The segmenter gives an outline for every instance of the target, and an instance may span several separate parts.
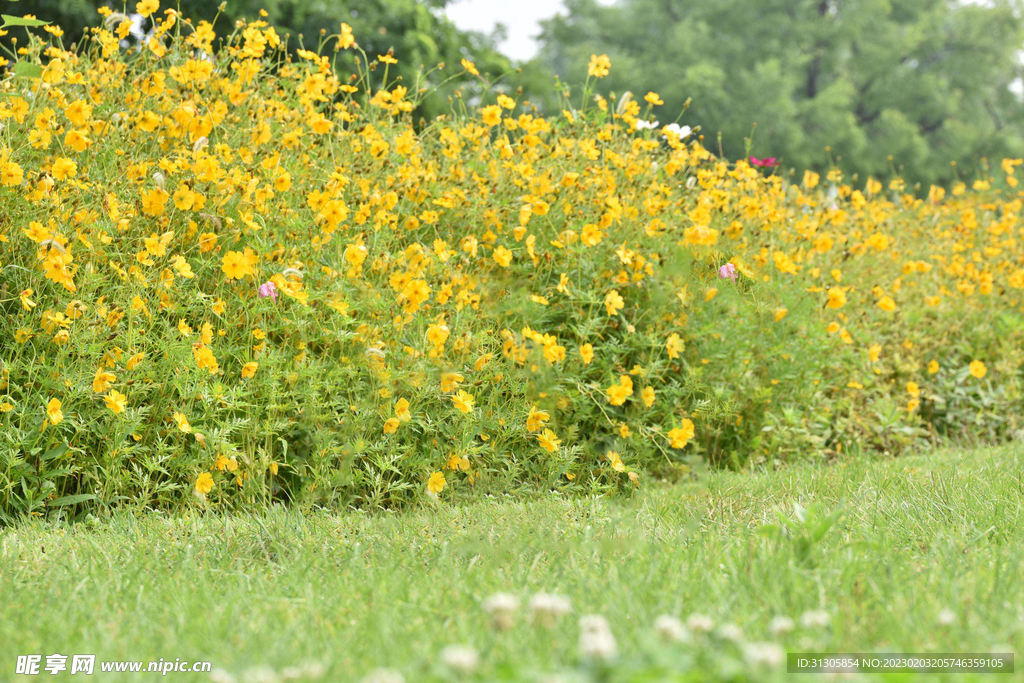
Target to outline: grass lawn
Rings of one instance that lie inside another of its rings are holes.
[[[657,646],[651,623],[660,615],[706,614],[718,624],[736,624],[749,641],[777,641],[790,651],[1021,652],[1024,648],[1024,459],[1017,447],[941,452],[887,461],[797,465],[761,473],[710,472],[699,485],[649,486],[631,499],[457,499],[399,514],[269,512],[260,516],[116,517],[91,528],[35,524],[0,531],[0,680],[12,680],[18,654],[96,654],[98,660],[204,659],[241,680],[272,680],[268,673],[309,662],[323,665],[322,681],[357,681],[377,666],[398,669],[408,681],[448,679],[439,653],[447,644],[471,644],[481,655],[479,680],[545,680],[539,673],[575,670],[581,614],[607,616],[624,665],[601,680],[699,680],[653,673],[667,650],[726,659],[737,647],[715,635],[694,635],[694,645]],[[526,602],[538,590],[568,597],[573,610],[549,630],[530,624]],[[514,628],[495,633],[480,603],[496,592],[513,593],[524,603]],[[807,508],[806,522],[784,535],[763,527],[779,524],[776,509],[793,516],[794,502]],[[795,619],[795,630],[776,639],[768,623],[781,614]],[[799,617],[809,610],[827,612],[830,626],[801,626]],[[170,673],[169,680],[209,680],[209,675]],[[105,675],[116,680],[153,680],[151,674]],[[788,677],[782,674],[750,674],[749,681]],[[975,680],[1008,680],[1014,677],[974,674]],[[67,680],[104,680],[100,674]],[[885,680],[909,680],[892,673]]]

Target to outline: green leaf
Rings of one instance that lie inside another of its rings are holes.
[[[59,507],[77,504],[83,502],[96,499],[95,494],[78,494],[76,495],[66,496],[53,501],[49,503],[49,507]]]
[[[40,78],[43,72],[43,68],[40,65],[27,62],[18,61],[14,66],[12,70],[14,76],[26,78]]]
[[[66,444],[59,444],[45,453],[40,460],[45,461],[61,456],[69,450],[69,446]]]
[[[30,19],[3,14],[5,15],[1,15],[5,23],[0,28],[15,26],[35,27],[48,25],[49,22],[37,19]]]

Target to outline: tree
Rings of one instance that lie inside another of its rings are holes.
[[[600,85],[619,93],[628,89],[641,96],[649,90],[659,93],[666,104],[654,112],[665,124],[682,111],[684,101],[693,98],[683,122],[701,126],[708,147],[716,150],[720,132],[722,151],[731,158],[742,157],[754,123],[753,155],[779,157],[786,167],[827,169],[831,157],[842,169],[865,176],[887,174],[894,168],[910,181],[937,182],[949,180],[958,169],[973,169],[983,157],[1020,156],[1024,150],[1024,106],[1019,88],[1024,71],[1019,54],[1024,42],[1021,0],[991,0],[986,3],[940,0],[623,0],[607,7],[592,0],[566,0],[568,13],[545,22],[538,61],[549,64],[569,83],[582,81],[590,54],[608,53],[614,67]]]

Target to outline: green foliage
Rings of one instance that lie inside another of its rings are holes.
[[[896,459],[850,458],[830,466],[812,462],[748,472],[713,471],[697,485],[652,486],[631,500],[549,496],[529,500],[461,493],[439,505],[423,505],[399,515],[269,510],[243,515],[119,515],[78,525],[32,521],[3,533],[0,554],[5,599],[0,602],[0,660],[11,666],[20,653],[96,653],[98,660],[177,658],[210,661],[238,681],[283,680],[285,671],[294,682],[373,681],[367,674],[380,666],[399,671],[407,683],[438,680],[533,683],[558,678],[576,683],[607,681],[792,682],[784,667],[763,669],[746,660],[747,644],[773,642],[791,651],[1021,652],[1024,642],[1020,621],[1024,582],[1013,579],[1024,569],[1024,518],[1019,513],[1024,464],[1019,446],[996,449],[947,451]],[[578,652],[580,617],[594,613],[607,617],[620,654],[609,672],[590,667]],[[759,527],[798,504],[807,511],[792,537],[813,542],[812,563],[802,561],[799,543],[765,537]],[[693,613],[706,615],[715,627],[685,643],[664,643],[653,625],[662,614],[687,622]],[[549,629],[533,624],[528,602],[538,592],[564,596],[572,609]],[[1013,678],[988,674],[919,675],[859,675],[865,683],[908,681],[983,683]],[[446,668],[440,653],[449,645],[472,646],[480,655],[479,668],[461,679]],[[520,599],[508,630],[496,631],[482,603],[498,592]],[[845,499],[844,520],[821,534],[819,530]],[[742,628],[741,644],[722,639],[726,623]],[[171,674],[167,680],[207,683],[212,677]],[[143,683],[154,674],[124,675],[119,680]]]
[[[842,169],[862,175],[887,175],[893,167],[911,182],[945,182],[957,174],[950,162],[972,169],[982,157],[1021,156],[1024,151],[1024,109],[1019,81],[1024,72],[1018,53],[1024,43],[1023,6],[1019,0],[969,3],[940,0],[625,0],[609,5],[590,0],[568,0],[568,13],[546,22],[538,62],[549,64],[569,83],[583,82],[588,55],[608,53],[613,66],[602,86],[615,92],[657,92],[666,103],[653,114],[665,124],[677,117],[692,99],[682,122],[701,127],[710,148],[717,150],[716,134],[727,157],[743,157],[754,124],[752,155],[779,158],[786,167],[824,169],[834,158]]]

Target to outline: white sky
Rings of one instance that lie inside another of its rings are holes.
[[[499,22],[506,27],[508,36],[499,46],[502,52],[514,59],[525,60],[534,56],[538,48],[535,38],[540,30],[539,21],[551,17],[563,10],[562,0],[454,0],[445,10],[448,17],[461,29],[479,31],[489,34]]]

